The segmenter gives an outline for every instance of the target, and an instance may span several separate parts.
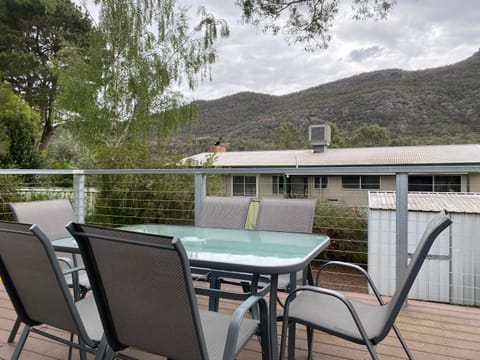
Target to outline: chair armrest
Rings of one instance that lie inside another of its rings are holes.
[[[66,257],[57,257],[57,260],[61,263],[65,263],[69,268],[73,268],[74,267],[74,263],[72,258]]]
[[[338,266],[345,267],[353,269],[357,271],[367,279],[368,284],[374,293],[377,299],[381,305],[384,305],[385,303],[378,289],[370,275],[361,267],[355,264],[350,263],[346,262],[336,261],[330,261],[319,268],[316,278],[315,282],[316,286],[319,286],[320,275],[323,270],[328,267],[333,265]]]
[[[83,298],[88,290],[88,289],[85,288],[80,286],[80,284],[78,272],[81,271],[85,271],[85,267],[74,267],[72,266],[62,271],[62,272],[64,276],[69,275],[73,276],[72,277],[72,286],[74,293],[74,300],[77,301]]]
[[[246,314],[249,310],[258,305],[260,317],[260,328],[262,339],[267,335],[268,324],[267,309],[267,305],[265,300],[263,297],[254,295],[248,298],[236,308],[231,318],[227,334],[226,342],[225,346],[224,359],[234,359],[235,353],[240,327],[240,325]]]
[[[81,271],[86,269],[83,267],[73,267],[68,269],[67,269],[62,272],[65,275],[71,274]]]

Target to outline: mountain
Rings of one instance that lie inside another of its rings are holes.
[[[221,135],[229,150],[255,150],[276,148],[273,141],[278,126],[284,121],[295,124],[305,138],[305,145],[307,145],[307,129],[310,124],[319,124],[327,121],[336,125],[338,129],[350,134],[363,125],[376,124],[389,130],[392,144],[401,145],[424,144],[480,143],[480,50],[467,59],[451,65],[419,71],[406,71],[398,69],[383,70],[365,73],[283,96],[276,96],[247,92],[240,93],[210,101],[198,101],[199,117],[197,121],[181,130],[175,138],[184,142],[188,138],[201,140],[191,146],[193,152],[205,151],[205,147]]]

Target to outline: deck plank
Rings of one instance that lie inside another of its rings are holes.
[[[410,300],[407,307],[403,308],[397,321],[400,329],[417,360],[475,360],[480,358],[480,308],[470,307]],[[368,353],[363,346],[357,345],[320,332],[315,332],[314,345],[314,359],[337,360],[347,359],[351,360],[364,359],[369,359]],[[68,348],[33,333],[29,338],[22,354],[22,360],[54,360],[67,359]],[[6,343],[10,330],[13,325],[16,315],[4,289],[0,285],[0,360],[9,360],[15,345]],[[405,354],[392,331],[377,349],[381,359],[390,360],[405,359]],[[261,359],[259,342],[254,338],[238,356],[238,360],[256,360]],[[307,351],[306,334],[303,327],[298,326],[296,341],[296,360],[306,359]],[[158,360],[162,357],[147,354],[134,350],[129,350],[128,353],[141,359],[150,360]],[[220,311],[228,313],[232,312],[237,303],[223,299],[220,303]],[[369,301],[376,301],[369,294],[348,294],[359,299]],[[205,307],[207,303],[205,298],[199,297],[198,301],[200,306]],[[78,360],[78,352],[74,351],[73,359]],[[280,334],[282,324],[278,324],[278,329]],[[94,359],[89,354],[88,359]],[[53,330],[57,334],[63,333]]]

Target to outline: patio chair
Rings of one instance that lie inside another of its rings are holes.
[[[212,227],[236,229],[244,229],[248,213],[250,203],[250,199],[241,197],[212,197],[204,197],[199,213],[196,225],[206,227]],[[209,281],[211,288],[220,289],[222,278],[214,274],[208,269],[191,268],[192,276],[194,280]],[[214,310],[218,309],[219,299],[213,295],[210,299],[210,309]]]
[[[292,199],[262,198],[259,203],[258,212],[256,222],[254,229],[259,230],[312,233],[316,203],[316,199]],[[240,286],[242,287],[244,293],[252,293],[252,282],[245,279],[245,274],[232,274],[232,277],[224,277],[220,279],[221,283]],[[279,274],[278,279],[277,290],[290,292],[290,274]],[[305,269],[297,272],[296,277],[297,281],[302,280],[306,283],[313,284],[313,280],[310,265]],[[259,280],[258,284],[253,285],[260,288],[268,286],[265,281],[269,281],[268,277],[262,276]],[[218,300],[213,308],[218,309]],[[279,304],[284,305],[278,300]]]
[[[214,227],[236,229],[244,229],[247,217],[250,201],[248,198],[236,197],[206,197],[203,201],[198,217],[197,226]]]
[[[74,214],[73,209],[69,201],[64,198],[59,200],[46,200],[23,202],[16,202],[8,203],[17,221],[21,223],[37,224],[51,241],[56,239],[71,236],[64,226],[69,222],[74,220]],[[68,286],[78,291],[77,298],[83,298],[90,289],[90,285],[85,271],[78,271],[74,278],[73,274],[67,272],[66,277]],[[63,269],[70,268],[82,264],[81,259],[70,254],[57,252],[57,257],[60,262]],[[12,329],[8,339],[8,343],[13,342],[18,330],[20,323],[20,319],[17,319]]]
[[[398,329],[394,323],[406,299],[414,281],[434,241],[441,232],[451,224],[451,220],[447,216],[446,211],[441,211],[428,224],[408,266],[402,281],[389,302],[385,303],[373,281],[365,270],[357,265],[339,262],[328,263],[321,268],[317,276],[317,286],[306,286],[300,287],[291,293],[286,299],[284,311],[280,359],[283,359],[287,329],[294,323],[304,324],[307,328],[308,359],[311,359],[312,352],[313,330],[319,330],[355,343],[366,345],[372,359],[378,359],[375,348],[388,334],[392,327],[409,359],[414,359]],[[355,269],[365,276],[378,301],[378,304],[367,303],[351,299],[342,293],[324,288],[318,287],[318,283],[320,272],[331,264],[342,265]]]
[[[264,198],[260,201],[255,229],[256,230],[283,231],[288,232],[311,233],[313,228],[313,224],[316,206],[316,199],[290,199]],[[290,283],[290,274],[281,274],[278,278],[278,290],[289,292],[291,288]],[[310,265],[306,270],[297,272],[296,281],[302,280],[309,283],[313,285],[313,280]]]
[[[67,227],[79,244],[92,285],[94,296],[101,315],[107,341],[113,351],[118,352],[131,347],[172,359],[234,359],[236,355],[258,330],[261,334],[262,342],[263,359],[269,359],[269,350],[267,332],[267,312],[265,300],[260,297],[250,297],[236,309],[232,316],[225,314],[198,309],[190,272],[189,260],[180,241],[171,237],[141,233],[75,223],[71,223]],[[243,317],[250,308],[258,304],[261,310],[261,321]]]
[[[0,274],[6,290],[20,319],[25,325],[21,336],[12,355],[12,359],[18,359],[22,351],[28,335],[32,332],[64,344],[78,348],[84,351],[93,352],[99,346],[103,331],[99,315],[92,296],[75,302],[71,294],[49,239],[37,225],[1,221],[0,226]],[[79,344],[64,339],[42,329],[43,324],[63,330],[79,336]],[[79,269],[70,269],[74,271]]]

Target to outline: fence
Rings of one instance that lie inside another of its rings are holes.
[[[441,167],[383,167],[353,168],[331,167],[315,168],[197,169],[105,170],[0,170],[1,219],[13,219],[8,207],[8,202],[61,198],[68,198],[73,204],[77,221],[112,226],[139,223],[195,224],[196,211],[206,195],[232,196],[232,186],[226,186],[225,178],[241,174],[255,174],[261,181],[256,184],[257,189],[272,187],[272,182],[265,179],[276,174],[286,174],[290,176],[301,176],[322,177],[346,174],[389,174],[395,176],[397,197],[396,224],[396,250],[391,260],[395,265],[394,282],[398,281],[408,261],[408,218],[407,199],[409,174],[480,173],[480,168],[471,166],[445,166]],[[318,198],[317,209],[314,221],[314,231],[331,236],[331,246],[314,262],[315,267],[331,259],[351,261],[368,268],[368,203],[353,206],[323,198],[313,191],[307,191],[306,196]],[[366,283],[357,274],[341,273],[334,270],[328,272],[322,281],[323,285],[354,291],[367,291]],[[480,273],[466,275],[480,277]]]

